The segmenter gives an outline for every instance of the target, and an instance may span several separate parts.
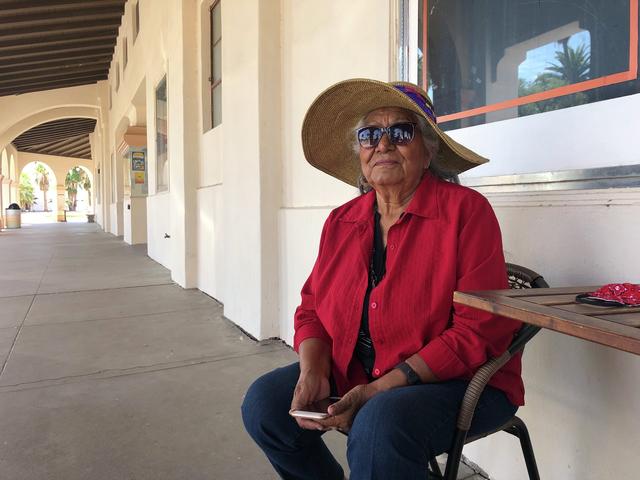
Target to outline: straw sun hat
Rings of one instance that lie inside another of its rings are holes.
[[[405,82],[393,82],[389,83],[368,79],[349,79],[335,84],[320,94],[309,107],[302,126],[302,141],[305,157],[310,164],[322,171],[351,185],[356,185],[361,172],[359,156],[353,149],[356,124],[368,113],[381,107],[398,107],[412,111],[424,118],[440,139],[439,153],[431,160],[435,166],[448,173],[457,174],[489,161],[453,140],[436,125],[436,119],[432,104],[426,93],[418,86]]]

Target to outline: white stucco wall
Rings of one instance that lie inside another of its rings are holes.
[[[640,108],[640,93],[579,106],[457,130],[449,133],[457,140],[491,159],[491,162],[469,171],[465,176],[472,177],[603,167],[640,164],[640,117],[636,113]]]
[[[634,380],[640,373],[640,357],[551,332],[542,331],[526,348],[523,364],[527,404],[520,413],[530,429],[542,479],[635,479],[634,462],[640,424],[635,408],[640,404],[640,388]],[[489,195],[502,227],[505,251],[508,260],[527,265],[543,274],[552,286],[593,285],[625,281],[640,282],[640,261],[634,239],[640,238],[640,226],[630,219],[640,217],[640,189],[543,193],[524,195]],[[525,478],[526,473],[516,438],[502,434],[466,447],[465,452],[498,479]]]
[[[283,99],[283,177],[282,181],[283,207],[280,213],[280,264],[281,304],[279,321],[281,338],[291,343],[293,335],[293,313],[300,300],[300,289],[310,271],[316,256],[321,228],[331,208],[349,200],[357,193],[355,189],[332,178],[310,166],[304,158],[300,137],[300,130],[307,108],[320,93],[335,82],[351,77],[363,77],[385,80],[389,79],[389,31],[390,3],[385,1],[327,2],[323,3],[308,1],[284,1],[283,6],[283,92],[287,92]]]

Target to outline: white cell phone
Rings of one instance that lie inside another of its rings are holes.
[[[329,415],[327,412],[329,406],[334,403],[340,400],[340,397],[328,397],[306,406],[302,409],[296,409],[289,412],[290,416],[315,420],[326,419]]]

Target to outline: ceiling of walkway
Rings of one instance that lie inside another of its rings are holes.
[[[94,83],[107,78],[126,0],[0,0],[0,97],[4,96]]]
[[[18,151],[88,159],[91,159],[91,148],[88,135],[94,131],[96,123],[96,119],[76,118],[70,118],[45,123],[30,129],[19,136],[12,142]]]

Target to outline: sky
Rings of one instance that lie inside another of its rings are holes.
[[[529,51],[527,53],[525,61],[520,64],[518,70],[518,77],[529,82],[532,81],[548,67],[550,63],[556,63],[555,58],[555,53],[563,50],[560,42],[555,41]],[[571,36],[569,40],[568,45],[574,49],[583,44],[585,44],[589,47],[591,43],[590,38],[590,34],[586,29]],[[587,51],[591,50],[588,48]]]

